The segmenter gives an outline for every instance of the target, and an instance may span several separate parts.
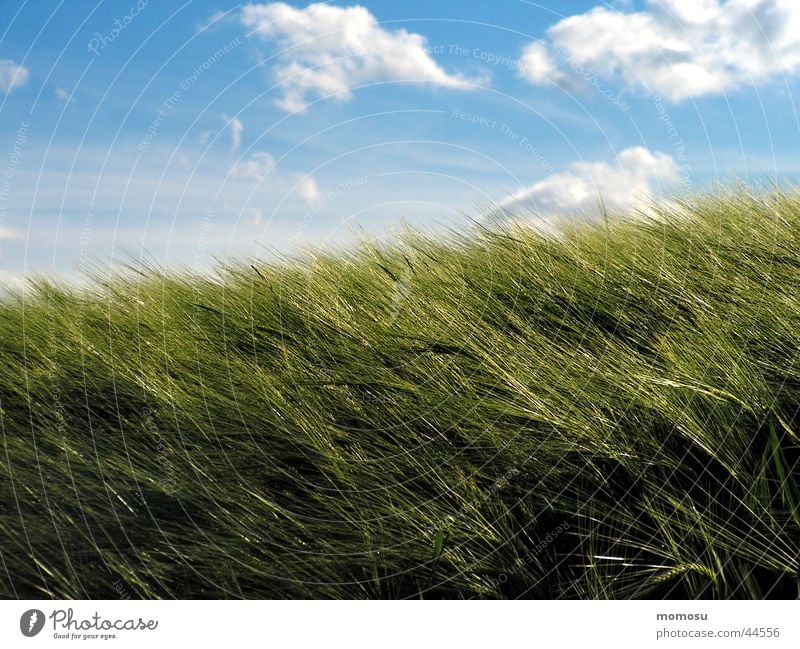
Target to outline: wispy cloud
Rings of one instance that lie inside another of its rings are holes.
[[[230,171],[230,179],[250,182],[261,182],[266,176],[275,166],[275,160],[269,153],[263,152],[255,152],[249,158],[238,161],[233,165]]]
[[[25,85],[29,76],[29,70],[11,60],[0,60],[0,92],[8,94],[14,89]]]
[[[248,157],[234,163],[229,172],[229,179],[244,183],[259,183],[263,181],[271,174],[275,186],[289,186],[294,182],[294,188],[290,191],[307,205],[312,205],[320,199],[322,193],[315,178],[309,175],[300,175],[292,173],[275,173],[276,161],[270,154],[262,151],[253,153]],[[261,220],[260,214],[257,218],[252,218],[253,223]]]
[[[65,103],[69,103],[72,99],[71,93],[62,88],[57,88],[54,93],[57,98]]]
[[[321,192],[315,179],[310,176],[305,176],[297,183],[297,194],[303,201],[310,205],[316,203],[321,198]]]
[[[280,62],[273,70],[275,78],[281,85],[283,97],[276,103],[286,111],[304,111],[312,97],[333,96],[340,101],[351,100],[353,86],[385,81],[404,81],[463,90],[473,88],[472,82],[459,75],[447,73],[430,57],[424,36],[401,29],[393,30],[384,29],[370,12],[362,6],[340,7],[318,3],[299,10],[285,3],[248,4],[241,11],[241,23],[278,50],[277,57]]]
[[[0,227],[0,243],[7,241],[19,241],[24,240],[25,236],[24,232],[20,230],[11,228],[4,227]]]
[[[244,128],[243,122],[237,118],[229,118],[222,116],[226,123],[226,127],[230,129],[231,133],[231,156],[236,157],[241,149],[242,139]]]

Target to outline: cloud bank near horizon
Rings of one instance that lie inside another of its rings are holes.
[[[652,197],[660,194],[662,186],[677,183],[679,179],[678,166],[671,156],[658,152],[652,152],[641,146],[621,150],[614,163],[599,161],[592,162],[582,161],[573,162],[563,171],[552,174],[546,178],[520,190],[497,204],[504,214],[538,223],[548,223],[557,218],[575,215],[586,215],[598,210],[601,204],[612,211],[628,211],[644,207]]]

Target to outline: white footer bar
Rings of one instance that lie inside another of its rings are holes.
[[[0,647],[133,647],[150,649],[187,646],[242,647],[307,647],[346,646],[350,649],[385,647],[475,648],[568,646],[615,647],[709,646],[714,647],[800,647],[800,601],[748,602],[639,601],[631,602],[577,601],[438,602],[244,601],[114,601],[0,601]]]

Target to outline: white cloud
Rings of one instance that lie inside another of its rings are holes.
[[[520,74],[535,85],[548,81],[563,85],[564,79],[591,69],[591,74],[657,93],[674,101],[731,90],[747,84],[761,84],[780,74],[792,74],[800,68],[800,3],[796,0],[647,0],[647,10],[627,12],[601,7],[561,20],[548,30],[549,49],[535,43],[525,47]]]
[[[275,167],[275,160],[271,155],[265,152],[255,152],[248,159],[239,161],[231,168],[230,175],[232,179],[248,182],[261,182],[266,176]]]
[[[226,121],[226,125],[231,131],[231,156],[236,157],[241,147],[242,139],[242,135],[244,128],[243,122],[237,118],[231,118],[229,119],[223,115],[223,119]]]
[[[0,242],[9,241],[20,241],[25,239],[25,233],[19,230],[5,227],[0,227]]]
[[[201,33],[216,27],[228,18],[230,12],[224,12],[220,10],[211,14],[207,19],[196,26],[196,33]]]
[[[241,22],[261,38],[277,48],[279,64],[273,70],[276,81],[281,83],[283,97],[276,103],[287,111],[304,111],[311,98],[333,95],[340,101],[350,100],[353,86],[385,81],[405,81],[458,89],[471,89],[472,83],[463,77],[446,73],[429,55],[424,36],[401,29],[391,30],[382,28],[374,16],[363,6],[340,7],[319,3],[300,9],[279,3],[245,5],[241,14]]]
[[[261,182],[275,169],[276,161],[268,152],[254,152],[249,158],[236,162],[229,171],[229,175],[232,180],[253,183]],[[294,187],[293,191],[296,196],[309,205],[313,205],[323,196],[314,176],[276,173],[273,177],[275,186],[286,185],[294,181]],[[261,217],[251,213],[251,221],[257,223],[261,221]]]
[[[9,93],[14,89],[25,85],[29,76],[29,70],[22,66],[18,65],[13,60],[0,60],[0,92]]]
[[[62,88],[57,88],[55,91],[55,96],[60,100],[66,103],[68,103],[71,101],[72,97],[70,93]]]
[[[244,210],[244,214],[247,221],[251,224],[256,226],[260,225],[263,220],[265,216],[265,212],[262,208],[254,207],[249,207]]]
[[[26,279],[24,275],[13,273],[0,269],[0,293],[10,292],[15,293],[22,291],[26,285]]]
[[[305,176],[298,184],[296,190],[301,199],[311,206],[321,198],[321,192],[315,179],[310,176]]]
[[[524,48],[519,61],[519,74],[535,85],[542,85],[549,82],[559,85],[571,86],[572,77],[560,69],[555,61],[550,55],[548,46],[540,42],[532,42]]]
[[[216,132],[212,130],[205,130],[197,134],[197,142],[202,145],[206,145],[216,134]]]
[[[653,153],[642,147],[633,147],[620,151],[616,163],[582,161],[573,163],[564,171],[550,176],[516,193],[500,203],[499,207],[507,214],[522,217],[534,215],[547,220],[555,217],[588,214],[597,209],[601,201],[610,210],[627,210],[644,206],[649,198],[657,193],[660,183],[673,183],[678,181],[678,170],[674,159],[670,156],[659,152]]]

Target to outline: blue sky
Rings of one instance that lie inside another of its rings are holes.
[[[513,217],[548,224],[556,214],[592,213],[600,196],[611,209],[635,209],[647,195],[666,195],[724,180],[793,182],[798,170],[799,119],[794,105],[800,57],[800,9],[793,0],[667,0],[643,2],[363,2],[243,4],[208,0],[173,3],[122,0],[102,3],[4,0],[0,30],[0,279],[8,284],[41,271],[73,276],[89,263],[106,267],[140,254],[163,265],[207,268],[214,260],[289,251],[308,245],[341,245],[360,233],[389,238],[401,222],[428,229],[468,228],[469,219],[499,204]]]

